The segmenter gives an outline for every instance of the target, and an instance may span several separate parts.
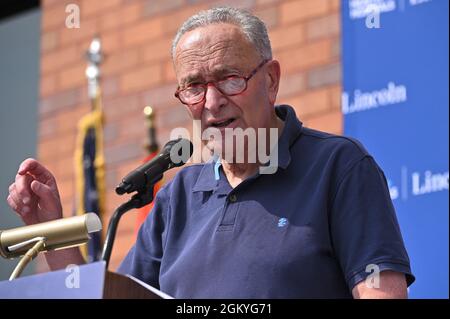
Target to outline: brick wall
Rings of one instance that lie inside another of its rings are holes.
[[[191,127],[188,114],[173,96],[176,83],[169,52],[171,41],[182,21],[199,10],[218,5],[233,5],[250,9],[267,23],[275,57],[281,63],[282,77],[278,103],[289,103],[295,107],[300,118],[307,126],[340,134],[343,127],[340,106],[341,73],[340,54],[340,0],[247,0],[233,1],[177,0],[42,0],[41,71],[39,117],[38,158],[54,172],[59,185],[65,216],[70,216],[74,210],[74,155],[77,120],[90,109],[86,87],[84,54],[94,34],[100,35],[106,59],[101,66],[102,78],[103,102],[105,114],[105,143],[107,195],[107,213],[111,213],[124,199],[115,195],[113,189],[124,175],[139,164],[145,153],[143,146],[146,134],[142,112],[144,105],[153,105],[157,115],[156,124],[160,145],[168,141],[170,130],[175,127]],[[121,220],[110,266],[115,269],[134,241],[133,230],[135,215],[131,212]],[[67,14],[64,7],[71,2],[79,5],[81,17],[80,29],[69,29],[64,26]],[[171,178],[175,172],[170,172],[165,179]],[[45,265],[40,261],[40,268],[44,271]]]

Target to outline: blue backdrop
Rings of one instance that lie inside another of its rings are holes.
[[[391,196],[395,206],[416,281],[409,289],[410,298],[448,298],[449,252],[448,222],[449,210],[448,183],[449,141],[449,33],[449,0],[342,0],[343,68],[342,110],[344,115],[344,134],[359,139],[374,157],[385,173],[388,180]]]

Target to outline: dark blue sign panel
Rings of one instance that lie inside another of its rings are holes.
[[[409,289],[409,297],[414,298],[449,298],[449,195],[448,191],[449,183],[449,39],[449,0],[344,0],[342,4],[343,29],[343,82],[342,109],[344,116],[344,134],[359,139],[373,155],[386,174],[392,199],[395,206],[416,281]]]

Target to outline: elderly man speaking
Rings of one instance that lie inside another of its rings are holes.
[[[175,95],[188,109],[192,119],[200,121],[203,130],[213,128],[224,134],[231,129],[256,130],[258,138],[276,128],[276,147],[270,149],[277,154],[276,168],[272,174],[262,174],[258,168],[268,163],[247,160],[239,162],[226,157],[225,138],[214,138],[206,142],[208,148],[218,156],[207,162],[186,167],[158,192],[153,210],[141,228],[136,242],[120,266],[119,272],[132,275],[178,298],[407,298],[407,288],[414,280],[383,172],[361,144],[354,140],[309,129],[298,120],[293,108],[287,105],[275,106],[280,77],[280,64],[272,58],[270,43],[265,25],[260,19],[243,10],[231,8],[215,8],[195,14],[183,24],[173,41],[172,54],[178,85]],[[15,182],[10,186],[9,205],[29,224],[61,218],[62,210],[55,179],[47,169],[32,158],[21,163]],[[74,263],[84,263],[78,248],[47,252],[46,258],[52,270]]]

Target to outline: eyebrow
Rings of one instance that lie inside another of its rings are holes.
[[[235,67],[231,67],[225,66],[223,67],[219,67],[213,70],[211,74],[213,79],[219,79],[225,75],[232,73],[242,74],[242,70],[239,69]],[[204,82],[204,77],[199,73],[194,73],[186,76],[186,78],[182,79],[181,84],[183,86],[185,86],[191,83],[196,82]]]

